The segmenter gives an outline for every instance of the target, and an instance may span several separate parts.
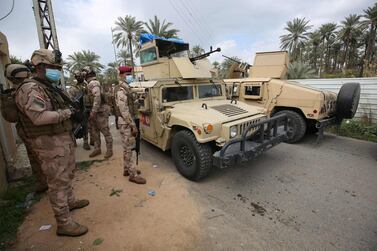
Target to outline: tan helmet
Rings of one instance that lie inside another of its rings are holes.
[[[56,66],[61,67],[62,65],[62,63],[61,52],[57,50],[39,49],[34,51],[31,58],[31,62],[33,65],[37,65],[42,63],[44,64]]]
[[[21,80],[30,77],[31,72],[30,72],[29,68],[24,65],[20,64],[9,64],[8,66],[7,64],[5,71],[5,75],[8,79],[12,80],[13,79],[17,79]]]

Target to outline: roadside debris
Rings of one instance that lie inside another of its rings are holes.
[[[39,231],[44,231],[48,230],[53,226],[50,224],[46,224],[48,225],[42,225],[39,229]]]
[[[94,240],[93,243],[94,246],[97,246],[103,243],[104,239],[102,238],[98,238]]]
[[[153,168],[157,168],[159,167],[155,164],[153,164]]]
[[[250,204],[255,208],[251,210],[253,211],[251,212],[257,213],[262,216],[264,216],[266,212],[266,209],[259,205],[255,203],[251,202]]]
[[[120,195],[120,194],[123,190],[122,189],[118,189],[112,188],[111,192],[109,196],[114,196],[115,194],[118,198]]]
[[[156,191],[152,189],[153,190],[149,190],[148,192],[148,195],[152,196],[152,197],[156,195]]]

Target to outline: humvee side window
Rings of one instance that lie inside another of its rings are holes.
[[[213,97],[222,96],[222,89],[220,84],[212,84],[208,85],[199,85],[198,88],[199,94],[199,98],[204,98]]]
[[[171,87],[163,88],[162,91],[162,99],[165,104],[167,102],[180,101],[193,99],[193,87],[191,86],[184,86],[180,87]]]
[[[157,59],[157,55],[156,48],[154,47],[152,47],[145,50],[140,51],[140,63],[143,64],[144,64],[158,60]]]
[[[261,87],[259,86],[245,86],[245,95],[260,96],[260,91]]]

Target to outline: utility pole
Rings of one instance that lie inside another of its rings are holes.
[[[56,29],[51,0],[33,0],[33,7],[36,23],[39,41],[40,48],[48,49],[53,50],[59,50],[59,46],[58,41]],[[64,71],[62,70],[63,74],[62,75],[61,84],[65,89]]]
[[[114,51],[115,63],[117,63],[117,57],[115,45],[114,40],[113,29],[111,26],[111,30],[112,42]]]

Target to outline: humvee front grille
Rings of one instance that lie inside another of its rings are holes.
[[[214,106],[210,107],[212,108],[217,111],[218,111],[223,114],[229,117],[236,116],[242,114],[247,113],[247,111],[243,109],[233,105],[227,104],[225,105]]]
[[[257,119],[253,120],[243,123],[239,125],[239,135],[243,135],[241,134],[247,129],[249,125],[257,123],[261,120],[260,119]],[[258,130],[260,128],[258,127],[257,127],[253,129],[248,132],[248,134],[253,133],[253,132]]]

